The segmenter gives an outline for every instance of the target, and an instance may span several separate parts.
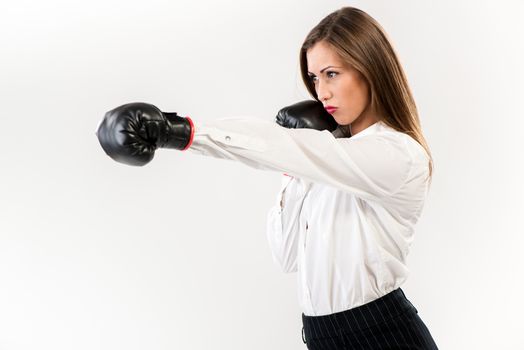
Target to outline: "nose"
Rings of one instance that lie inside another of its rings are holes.
[[[322,84],[319,79],[317,86],[317,95],[320,101],[326,101],[330,99],[331,98],[331,94],[328,88],[324,86],[326,84]]]

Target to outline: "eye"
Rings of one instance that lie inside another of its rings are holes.
[[[329,78],[330,74],[338,75],[338,73],[334,71],[326,71],[326,74]],[[309,79],[314,83],[315,83],[316,76],[312,75],[309,75]]]

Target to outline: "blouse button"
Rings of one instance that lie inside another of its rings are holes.
[[[226,141],[230,141],[231,140],[230,136],[226,136],[225,139]]]

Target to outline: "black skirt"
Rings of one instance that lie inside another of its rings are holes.
[[[402,289],[398,288],[384,296],[361,306],[345,311],[323,316],[307,316],[302,314],[303,327],[301,337],[309,350],[325,349],[421,349],[438,349],[427,327],[418,315],[418,311],[406,297]]]

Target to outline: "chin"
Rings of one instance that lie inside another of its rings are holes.
[[[342,119],[340,118],[338,118],[334,115],[332,115],[335,120],[336,121],[338,125],[342,126],[346,126],[351,124],[353,121],[354,120],[349,120],[346,118]]]

